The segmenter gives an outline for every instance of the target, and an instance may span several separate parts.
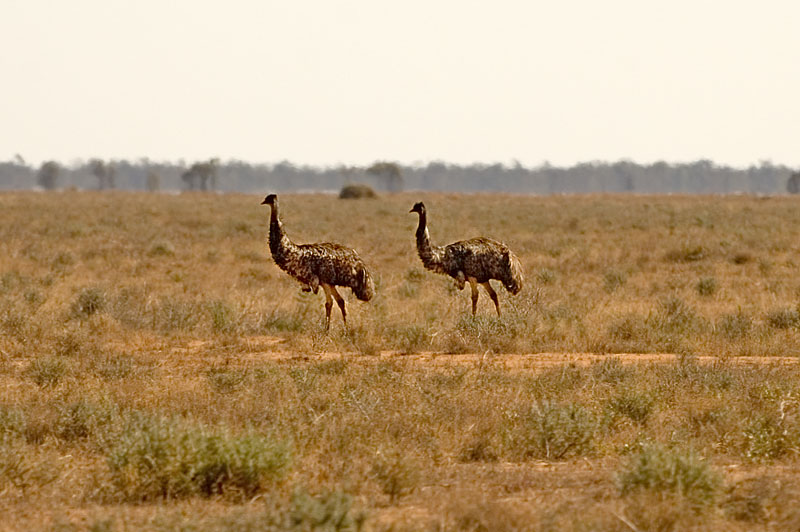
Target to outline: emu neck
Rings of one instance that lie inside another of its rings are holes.
[[[292,251],[295,246],[284,232],[282,224],[280,220],[277,205],[271,205],[269,240],[269,247],[274,260],[280,265],[287,259],[286,255]]]
[[[424,211],[419,213],[419,224],[416,233],[416,242],[418,254],[423,264],[427,269],[440,272],[442,271],[441,256],[441,250],[432,246],[430,242],[429,234],[426,223],[426,214]]]

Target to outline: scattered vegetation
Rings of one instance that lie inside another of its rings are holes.
[[[515,299],[500,291],[503,317],[482,297],[476,318],[471,317],[469,291],[421,269],[413,247],[413,220],[404,218],[417,197],[396,193],[358,204],[359,216],[333,206],[335,196],[289,196],[298,240],[339,240],[357,249],[379,274],[378,293],[370,304],[356,304],[348,291],[348,330],[335,320],[326,336],[320,294],[303,293],[271,263],[265,241],[266,217],[257,197],[125,193],[124,201],[106,201],[122,192],[0,194],[0,232],[7,251],[0,258],[0,488],[6,529],[183,530],[719,530],[794,529],[797,522],[800,395],[800,323],[793,243],[800,235],[793,198],[434,197],[442,242],[467,237],[478,215],[483,229],[517,249],[530,281]],[[606,353],[650,353],[641,358]],[[564,359],[558,353],[594,353]]]
[[[641,490],[672,493],[685,498],[697,507],[708,506],[714,502],[722,486],[720,476],[704,461],[692,452],[666,448],[661,445],[645,445],[627,461],[619,473],[618,478],[620,491],[624,496]]]
[[[278,480],[284,476],[290,461],[288,445],[256,434],[235,436],[223,431],[214,432],[202,426],[196,426],[174,419],[157,418],[143,415],[134,415],[128,421],[108,453],[108,460],[115,488],[128,500],[172,499],[194,495],[210,496],[219,494],[250,498],[264,488],[266,482]]]

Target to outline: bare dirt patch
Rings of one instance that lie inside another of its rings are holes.
[[[613,359],[625,365],[646,363],[671,364],[690,360],[695,363],[705,365],[719,364],[742,365],[795,365],[800,361],[799,357],[775,356],[751,356],[723,357],[707,355],[687,356],[668,353],[623,353],[607,354],[585,353],[543,353],[515,354],[471,353],[449,354],[427,352],[408,354],[392,351],[383,351],[376,355],[368,356],[357,353],[337,352],[305,353],[271,349],[283,342],[279,337],[261,336],[241,340],[246,352],[231,353],[214,347],[209,341],[192,341],[185,346],[172,349],[171,354],[180,356],[184,365],[192,357],[199,357],[208,362],[222,358],[227,365],[244,366],[266,362],[293,363],[313,363],[339,359],[363,364],[393,362],[416,364],[432,367],[464,366],[479,367],[485,364],[520,371],[539,371],[562,365],[587,366]]]

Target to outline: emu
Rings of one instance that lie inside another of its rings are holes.
[[[497,315],[501,315],[498,298],[489,281],[493,279],[501,281],[506,290],[515,296],[522,290],[524,278],[520,262],[514,253],[503,243],[487,238],[481,237],[455,242],[444,247],[431,245],[427,225],[425,203],[417,202],[410,211],[419,214],[419,223],[416,233],[416,245],[419,256],[426,269],[453,277],[457,288],[462,291],[467,280],[471,285],[472,315],[476,314],[478,295],[478,284],[482,285],[494,303]]]
[[[330,327],[330,317],[332,306],[332,299],[335,299],[341,311],[345,328],[347,325],[346,318],[345,301],[336,289],[337,286],[349,287],[357,298],[362,301],[370,301],[374,294],[375,286],[370,272],[355,250],[330,242],[297,245],[292,242],[286,234],[279,216],[278,200],[276,194],[270,194],[263,200],[262,205],[269,205],[271,209],[269,237],[269,246],[274,261],[280,268],[301,283],[303,291],[317,293],[320,285],[325,292],[326,332]]]

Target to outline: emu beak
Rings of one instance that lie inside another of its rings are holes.
[[[263,205],[267,204],[266,197],[261,203],[261,205]]]

